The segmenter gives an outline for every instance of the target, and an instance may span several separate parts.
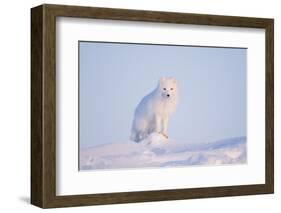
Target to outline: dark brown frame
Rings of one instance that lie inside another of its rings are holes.
[[[141,202],[185,199],[259,194],[274,193],[274,19],[257,18],[194,14],[163,12],[134,10],[74,6],[52,5],[45,4],[31,9],[31,203],[37,206],[44,208],[75,206],[107,204]],[[265,151],[266,157],[266,170],[265,184],[252,185],[230,186],[184,189],[177,189],[149,191],[95,194],[81,195],[57,196],[56,193],[56,94],[56,66],[56,43],[55,39],[56,31],[56,17],[68,17],[120,20],[152,22],[220,26],[258,28],[265,29],[266,35],[266,118],[266,135],[265,139],[266,147]]]

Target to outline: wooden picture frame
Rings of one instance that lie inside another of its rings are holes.
[[[133,10],[57,5],[51,5],[45,4],[31,9],[31,203],[39,207],[46,208],[76,206],[108,204],[142,202],[186,199],[259,194],[274,193],[274,23],[273,19],[241,17],[209,15],[164,12]],[[260,28],[265,29],[266,39],[266,122],[265,177],[265,184],[233,186],[209,187],[205,188],[179,189],[148,191],[140,191],[116,193],[88,194],[61,196],[56,196],[56,78],[56,17],[64,17],[119,20],[167,23],[187,24],[217,26],[256,28]]]

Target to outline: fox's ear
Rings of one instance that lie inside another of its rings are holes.
[[[159,81],[162,82],[166,80],[166,77],[161,77]]]
[[[170,77],[170,78],[175,85],[177,82],[176,78],[172,77]]]
[[[159,79],[159,83],[160,85],[165,82],[166,78],[167,77],[162,77]]]

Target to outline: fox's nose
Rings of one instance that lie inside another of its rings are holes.
[[[167,97],[170,97],[169,93],[168,95],[167,93]]]

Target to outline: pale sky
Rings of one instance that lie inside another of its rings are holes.
[[[129,140],[131,126],[135,108],[141,99],[157,86],[158,79],[162,76],[172,76],[176,78],[179,84],[179,102],[178,107],[169,124],[169,137],[183,143],[204,143],[232,137],[246,136],[246,68],[247,49],[239,48],[226,48],[158,45],[81,42],[79,43],[80,59],[79,63],[80,77],[80,147],[94,146],[106,143],[125,142]]]

